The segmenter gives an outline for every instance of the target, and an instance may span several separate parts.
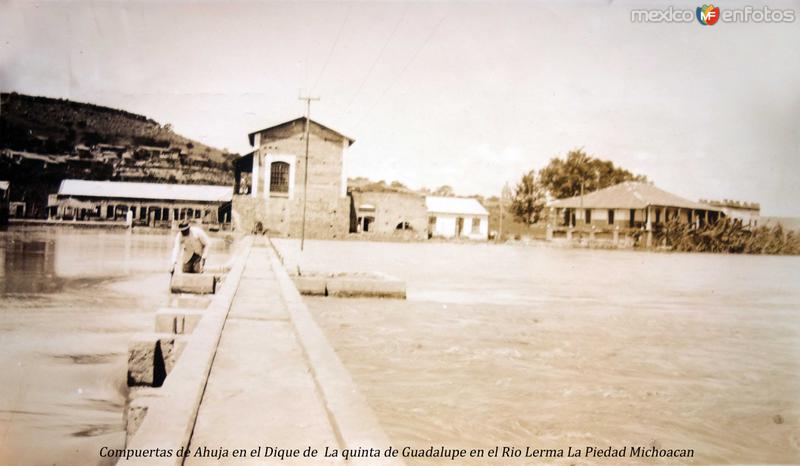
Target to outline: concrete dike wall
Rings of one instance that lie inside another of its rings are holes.
[[[138,336],[131,344],[129,351],[129,384],[133,360],[136,356],[137,347],[146,346],[142,353],[147,355],[150,348],[155,347],[154,353],[153,372],[158,375],[158,358],[163,356],[166,361],[163,385],[157,388],[132,390],[133,399],[129,401],[125,414],[128,436],[127,449],[176,449],[188,445],[197,413],[225,320],[238,286],[245,263],[252,246],[253,238],[244,238],[242,247],[234,261],[234,265],[205,309],[175,308],[174,312],[179,313],[183,310],[203,315],[193,325],[191,336],[161,333]],[[153,458],[145,460],[149,464],[183,464],[175,458]],[[156,316],[156,322],[162,318],[159,311]]]
[[[372,448],[385,449],[391,444],[371,409],[319,327],[313,319],[299,292],[273,250],[271,261],[279,283],[284,293],[284,298],[298,337],[303,346],[315,379],[326,403],[327,412],[335,430],[341,448],[355,449],[362,448]],[[373,461],[360,461],[365,464],[377,464],[400,465],[404,464],[400,459],[381,458]]]
[[[126,449],[133,452],[157,449],[176,451],[182,448],[190,450],[189,457],[132,457],[118,462],[128,464],[239,464],[243,462],[259,464],[340,464],[343,459],[321,458],[325,448],[344,450],[386,449],[390,442],[368,405],[313,318],[271,245],[263,238],[246,237],[233,262],[233,266],[204,310],[200,300],[180,297],[176,304],[182,307],[161,309],[155,314],[157,333],[136,338],[131,344],[131,361],[135,366],[136,344],[144,345],[149,351],[139,353],[163,362],[163,367],[152,369],[153,377],[163,376],[161,387],[135,388],[126,410],[126,422],[129,436]],[[196,458],[195,449],[251,449],[267,447],[304,450],[308,445],[320,449],[319,457],[282,460],[278,457],[234,458]],[[347,464],[403,464],[398,458],[350,458]]]

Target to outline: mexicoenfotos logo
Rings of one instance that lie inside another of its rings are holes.
[[[795,23],[796,14],[794,9],[773,9],[766,6],[756,8],[748,5],[742,8],[726,8],[722,10],[712,4],[704,4],[695,10],[670,7],[657,9],[637,9],[631,10],[630,21],[636,23],[691,23],[696,19],[701,25],[710,26],[718,22],[727,23]]]
[[[712,25],[716,24],[720,17],[720,11],[719,7],[715,7],[712,3],[711,5],[705,5],[696,8],[696,15],[697,19],[701,24],[706,25]]]

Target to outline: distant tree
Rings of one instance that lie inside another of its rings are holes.
[[[445,197],[454,196],[454,193],[453,188],[448,185],[444,185],[434,190],[432,194],[435,196],[443,196]]]
[[[525,224],[532,224],[538,222],[541,218],[546,202],[545,190],[537,178],[535,170],[532,170],[524,175],[514,190],[511,201],[511,210],[515,217]]]
[[[593,191],[618,184],[625,181],[646,181],[646,177],[642,175],[635,175],[629,171],[615,166],[612,162],[595,158],[588,155],[581,148],[569,152],[564,160],[557,158],[553,158],[546,167],[539,171],[539,182],[553,198],[560,199],[580,195],[582,183],[584,194]]]
[[[383,192],[387,190],[387,185],[385,181],[384,180],[380,180],[376,182],[371,182],[366,185],[366,190],[371,191]]]
[[[390,183],[390,187],[395,189],[402,190],[407,190],[408,188],[402,183],[398,181],[393,181]]]

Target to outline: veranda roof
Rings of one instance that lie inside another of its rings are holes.
[[[63,180],[58,191],[59,196],[136,199],[211,202],[231,202],[233,194],[233,186],[227,186],[133,182],[101,181],[78,180]]]
[[[576,196],[568,198],[555,200],[550,203],[550,207],[561,208],[626,209],[643,209],[649,206],[672,207],[700,210],[720,211],[719,208],[706,204],[688,200],[663,190],[651,184],[644,182],[632,182],[625,182],[580,196]]]

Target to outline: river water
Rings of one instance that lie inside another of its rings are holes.
[[[695,449],[696,458],[672,464],[800,464],[800,258],[783,257],[595,251],[484,244],[335,242],[309,241],[301,255],[296,241],[276,241],[291,267],[309,271],[381,271],[407,280],[409,300],[308,298],[307,303],[395,445],[492,448],[496,445],[543,448],[635,445]],[[166,270],[172,235],[72,230],[18,230],[0,234],[0,464],[97,464],[99,446],[121,447],[125,439],[121,413],[125,397],[126,347],[131,334],[152,330],[154,310],[168,302]],[[656,464],[667,460],[569,460],[554,463]],[[210,262],[223,261],[229,249],[218,240]],[[533,460],[505,459],[499,464],[528,464]]]
[[[169,303],[168,264],[174,236],[166,232],[147,233],[72,229],[51,229],[12,230],[0,233],[0,371],[3,381],[0,385],[0,465],[102,464],[97,452],[101,446],[123,447],[125,435],[122,414],[126,393],[127,344],[133,333],[152,331],[154,312]],[[224,261],[228,247],[227,242],[216,240],[209,262]]]
[[[660,253],[564,249],[529,246],[481,244],[329,242],[309,241],[301,254],[296,241],[278,240],[276,244],[292,269],[323,272],[383,272],[407,280],[408,300],[312,298],[305,300],[396,446],[486,448],[508,446],[540,448],[654,446],[660,449],[694,449],[694,459],[547,459],[555,464],[800,464],[800,257]],[[502,459],[495,464],[532,464],[537,459]],[[474,460],[468,464],[484,464],[490,460]]]

